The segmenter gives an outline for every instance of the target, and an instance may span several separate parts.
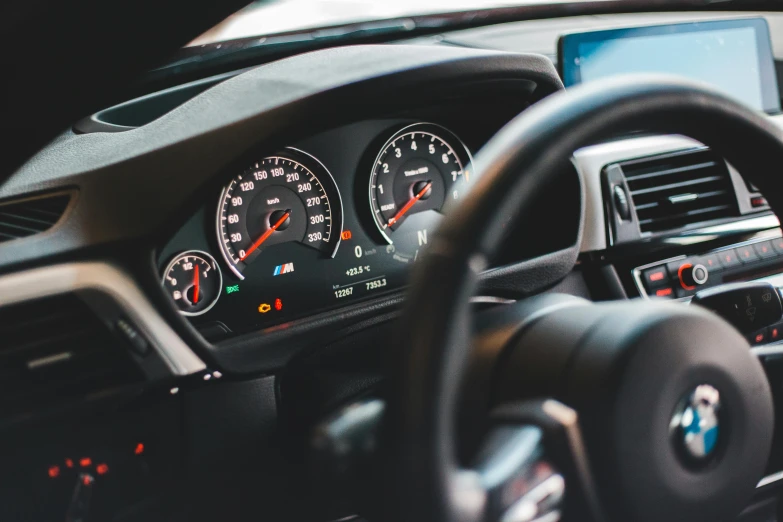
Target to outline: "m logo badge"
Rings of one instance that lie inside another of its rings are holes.
[[[275,267],[273,275],[276,276],[289,273],[294,272],[294,266],[293,262],[289,263],[282,264]]]

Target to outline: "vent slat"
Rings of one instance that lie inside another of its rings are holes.
[[[56,224],[62,216],[70,201],[70,194],[58,194],[8,202],[0,204],[0,242],[27,237],[46,231]]]
[[[667,169],[660,171],[656,171],[646,174],[638,174],[631,177],[626,177],[627,181],[635,181],[654,178],[696,170],[717,166],[714,160],[702,163],[675,168]]]
[[[691,226],[710,221],[739,215],[736,199],[728,170],[724,161],[707,148],[633,160],[619,164],[624,174],[639,223],[640,232],[645,233],[665,232]]]
[[[0,227],[4,228],[8,233],[13,234],[17,231],[20,235],[17,237],[23,237],[31,235],[40,232],[42,228],[36,228],[25,226],[15,223],[9,221],[0,222]],[[2,219],[1,215],[0,219]]]
[[[41,226],[45,229],[51,226],[53,217],[58,218],[57,214],[46,212],[47,213],[30,212],[26,215],[18,212],[0,212],[0,220],[16,220]]]
[[[671,215],[663,218],[639,220],[640,224],[644,223],[645,224],[651,223],[656,221],[659,222],[680,220],[684,218],[722,211],[730,208],[729,205],[720,205],[711,207],[685,212],[684,213]]]
[[[111,331],[82,300],[70,294],[0,308],[0,413],[4,416],[27,414],[41,408],[51,408],[61,404],[77,401],[115,389],[130,386],[143,381],[143,376],[129,355],[127,343]]]
[[[721,176],[708,176],[688,181],[668,184],[650,188],[637,190],[631,190],[631,196],[648,194],[651,193],[687,187],[718,181],[722,180]]]

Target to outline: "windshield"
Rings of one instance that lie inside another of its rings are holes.
[[[255,37],[279,33],[354,23],[440,13],[445,13],[535,4],[545,4],[558,3],[557,0],[345,0],[257,0],[198,38],[189,44],[190,46],[208,44],[243,38]]]

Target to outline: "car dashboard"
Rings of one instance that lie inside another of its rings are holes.
[[[0,426],[16,444],[1,452],[30,491],[52,492],[44,503],[34,495],[2,500],[10,521],[34,512],[42,520],[56,519],[68,503],[73,479],[83,467],[106,485],[96,509],[108,521],[172,488],[178,501],[214,491],[243,491],[260,482],[264,490],[257,500],[269,514],[301,514],[286,477],[286,427],[305,425],[341,398],[378,392],[385,363],[379,352],[393,348],[394,331],[414,264],[424,250],[437,244],[437,224],[468,197],[481,169],[481,147],[505,125],[537,102],[564,89],[554,61],[557,37],[567,31],[705,18],[698,14],[585,17],[519,22],[387,44],[329,49],[204,79],[146,95],[85,117],[25,164],[0,189],[0,299],[0,331],[8,337],[9,406]],[[638,133],[589,145],[562,162],[560,180],[512,227],[509,220],[504,250],[481,275],[474,307],[496,306],[542,292],[562,292],[598,301],[637,298],[690,299],[698,289],[725,282],[779,278],[783,265],[780,225],[762,194],[721,158],[689,138]],[[690,199],[685,213],[659,214],[649,194],[676,199],[701,183],[721,201],[700,207]],[[777,358],[779,329],[754,332],[748,339],[762,357]],[[776,452],[761,488],[774,487],[783,476],[783,455]],[[239,511],[192,502],[185,512],[240,517]],[[100,346],[92,347],[67,326],[75,318]],[[31,426],[58,426],[57,434],[39,430],[27,445]],[[28,383],[48,380],[58,383],[41,394]],[[353,371],[362,377],[335,385],[335,376]],[[300,394],[321,398],[316,408],[302,406]],[[105,345],[116,352],[110,361],[95,357]],[[778,33],[772,31],[777,60],[783,59]],[[783,24],[783,16],[765,15],[773,29]],[[200,486],[179,479],[192,471]],[[49,334],[63,331],[67,344]],[[768,116],[783,127],[783,116]],[[653,186],[650,177],[668,180]]]

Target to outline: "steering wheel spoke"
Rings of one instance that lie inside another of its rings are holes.
[[[475,474],[485,497],[480,519],[487,522],[530,522],[537,521],[557,522],[560,518],[560,508],[565,492],[565,480],[545,456],[543,431],[539,427],[532,425],[501,424],[492,428],[488,434],[471,472]]]
[[[553,399],[506,402],[490,414],[491,426],[477,455],[473,467],[486,493],[483,521],[492,522],[553,522],[568,518],[569,513],[579,513],[578,519],[603,522],[605,518],[598,498],[576,411]]]

